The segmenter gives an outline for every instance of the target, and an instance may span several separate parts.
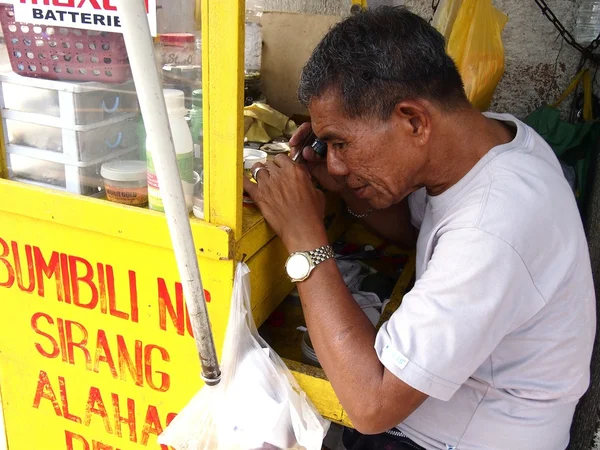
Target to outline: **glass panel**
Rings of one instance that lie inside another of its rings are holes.
[[[147,205],[147,201],[131,201],[131,195],[149,196],[142,193],[150,180],[156,201],[152,204],[160,210],[160,197],[152,171],[148,171],[146,136],[135,87],[122,35],[105,14],[103,23],[88,27],[85,22],[74,24],[62,19],[54,22],[47,15],[34,24],[24,20],[11,4],[0,4],[0,21],[2,36],[0,43],[0,109],[6,140],[8,174],[11,179],[83,195],[98,197],[138,206]],[[191,212],[193,202],[194,180],[199,180],[202,169],[202,104],[200,24],[195,22],[196,0],[149,0],[149,6],[156,9],[158,36],[154,39],[156,63],[164,89],[170,89],[169,110],[173,128],[177,128],[176,145],[182,173],[182,182],[190,194],[187,200]]]
[[[297,127],[295,121],[290,118],[299,108],[289,108],[286,103],[278,101],[282,98],[293,98],[295,103],[296,80],[302,65],[310,53],[314,40],[310,34],[312,25],[312,18],[306,15],[281,13],[271,9],[280,3],[266,0],[246,0],[245,43],[245,83],[244,87],[245,125],[245,137],[244,156],[245,176],[251,178],[250,168],[257,162],[262,162],[272,158],[281,153],[289,153],[289,139]],[[306,24],[307,29],[302,29],[301,33],[291,32],[290,23]],[[245,216],[252,216],[259,220],[252,209],[244,209]],[[249,196],[244,196],[244,203],[253,203]],[[311,3],[298,1],[298,5]]]
[[[160,73],[163,87],[168,96],[179,96],[187,113],[183,115],[169,112],[171,126],[187,203],[190,210],[196,205],[194,215],[203,219],[203,193],[201,181],[203,168],[203,141],[201,43],[200,24],[195,22],[195,18],[201,15],[195,14],[196,0],[158,0],[158,25],[159,35],[155,41],[155,56]],[[162,202],[156,196],[154,166],[149,162],[148,167],[149,173],[148,177],[151,208],[161,210]],[[166,103],[169,109],[170,99]]]

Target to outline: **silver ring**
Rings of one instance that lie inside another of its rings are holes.
[[[252,174],[253,179],[257,182],[258,182],[257,177],[258,172],[261,170],[265,170],[267,169],[263,166],[260,166],[253,169]]]

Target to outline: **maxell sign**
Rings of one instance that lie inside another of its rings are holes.
[[[117,9],[113,4],[115,0],[10,0],[6,2],[14,5],[15,19],[20,22],[60,27],[78,28],[98,31],[121,32],[121,21]],[[156,0],[145,0],[151,32],[154,37],[157,32],[156,9]]]

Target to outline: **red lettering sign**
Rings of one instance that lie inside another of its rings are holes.
[[[2,252],[0,255],[0,261],[5,267],[7,273],[5,281],[0,281],[0,287],[4,287],[11,288],[14,283],[15,277],[14,270],[9,262],[7,258],[10,254],[10,250],[8,245],[5,241],[0,238],[0,245]]]
[[[69,412],[69,407],[66,383],[64,377],[58,377],[60,392],[60,403],[46,372],[40,371],[33,407],[40,410],[41,400],[47,400],[51,405],[56,416],[61,417],[73,422],[89,427],[94,420],[101,420],[106,433],[147,446],[151,435],[158,436],[163,430],[176,417],[176,413],[169,413],[164,417],[164,423],[156,405],[147,405],[145,409],[144,422],[140,430],[136,421],[136,404],[133,398],[127,398],[123,404],[118,394],[113,392],[103,394],[99,387],[90,386],[85,405],[80,405],[83,412],[83,418]],[[77,446],[82,445],[86,448],[114,448],[93,440],[90,447],[89,440],[80,435],[65,430],[67,448],[76,448],[73,443],[78,442]],[[123,435],[123,424],[129,429],[128,437]],[[127,416],[122,415],[125,407],[127,411]],[[110,396],[110,404],[104,403]],[[160,446],[165,450],[168,446]]]
[[[66,446],[67,450],[91,450],[87,441],[83,436],[73,433],[69,431],[65,430]],[[78,446],[76,449],[73,444],[74,440],[75,440],[82,444],[84,447]]]
[[[91,6],[94,10],[116,11],[117,7],[113,6],[111,0],[47,0],[20,0],[20,4],[25,4],[49,6],[54,6],[68,8],[82,8],[87,5]],[[146,13],[149,9],[148,0],[145,0]]]
[[[176,330],[178,335],[184,335],[186,330],[190,336],[193,336],[189,313],[185,301],[183,294],[183,288],[180,282],[175,283],[175,303],[174,305],[165,281],[162,277],[157,279],[158,291],[159,323],[160,330],[167,331],[167,312]],[[211,301],[211,295],[207,290],[203,290],[207,304]]]
[[[161,361],[165,363],[170,362],[170,355],[164,347],[152,344],[145,345],[141,340],[134,340],[133,345],[128,343],[124,336],[117,334],[109,341],[105,330],[98,329],[94,346],[87,328],[79,322],[59,318],[55,320],[48,314],[41,312],[36,312],[31,318],[30,324],[33,331],[43,339],[33,344],[40,355],[49,359],[54,359],[61,355],[63,362],[74,365],[83,363],[88,371],[99,373],[105,365],[113,378],[125,381],[131,380],[137,387],[146,384],[152,389],[161,392],[167,392],[170,387],[170,376],[167,372],[156,370],[156,363]]]
[[[45,371],[41,370],[38,377],[38,382],[33,403],[33,408],[39,409],[41,400],[44,399],[50,401],[56,415],[62,417],[62,411],[59,403],[54,392],[47,374]]]
[[[137,323],[139,319],[137,276],[133,270],[128,270],[128,289],[129,299],[122,301],[127,293],[118,297],[113,266],[98,263],[94,266],[84,258],[53,251],[48,259],[38,247],[27,245],[20,247],[14,240],[9,243],[0,238],[0,287],[13,288],[16,279],[18,289],[27,293],[33,293],[37,287],[37,294],[41,297],[46,297],[45,279],[55,279],[57,300],[82,308],[93,310],[99,308],[102,313]]]
[[[119,396],[113,392],[111,395],[114,412],[115,432],[116,436],[122,437],[122,432],[121,425],[124,424],[129,427],[129,438],[131,442],[137,442],[136,420],[135,411],[135,403],[133,399],[127,397],[127,411],[128,413],[127,418],[121,416],[119,400]]]

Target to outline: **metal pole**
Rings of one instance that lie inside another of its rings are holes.
[[[220,372],[199,269],[189,218],[178,170],[176,156],[161,85],[154,56],[154,49],[143,0],[117,0],[116,3],[121,19],[124,38],[147,134],[149,138],[156,143],[156,151],[152,154],[174,251],[190,317],[192,328],[202,367],[202,377],[208,385],[217,385],[220,380]]]

